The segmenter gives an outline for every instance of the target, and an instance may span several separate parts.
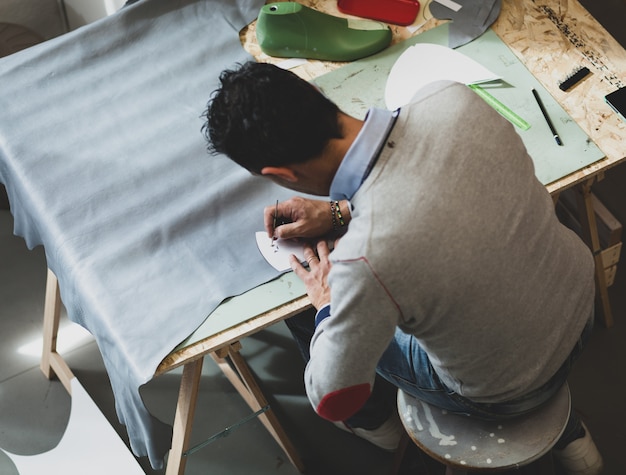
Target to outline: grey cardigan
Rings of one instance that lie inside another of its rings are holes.
[[[332,415],[333,394],[373,383],[376,364],[398,327],[414,336],[427,352],[440,379],[452,390],[477,402],[499,402],[516,398],[543,384],[555,373],[572,349],[590,315],[594,296],[594,263],[589,250],[577,236],[558,222],[550,195],[535,177],[533,163],[514,127],[465,86],[456,83],[438,82],[421,89],[410,105],[404,107],[372,171],[352,199],[352,218],[348,231],[331,254],[331,315],[317,326],[305,375],[307,392],[314,409]]]

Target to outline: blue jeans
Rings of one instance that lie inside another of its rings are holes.
[[[593,328],[593,311],[589,320],[575,346],[561,367],[550,380],[541,387],[521,397],[502,403],[477,403],[457,394],[442,383],[434,370],[426,353],[420,346],[415,338],[397,329],[394,338],[379,361],[377,368],[377,375],[372,394],[363,408],[345,422],[348,426],[369,429],[378,428],[396,409],[396,392],[398,388],[419,399],[452,412],[490,420],[502,420],[524,414],[535,409],[555,395],[566,381],[573,363],[578,357],[589,338]],[[309,348],[314,329],[314,313],[305,313],[286,320],[287,324],[306,362],[310,359]],[[579,417],[572,411],[567,427],[556,448],[561,448],[580,436],[582,427]]]

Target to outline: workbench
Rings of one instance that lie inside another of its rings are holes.
[[[608,170],[626,159],[626,126],[604,102],[603,96],[624,85],[626,74],[626,52],[576,0],[504,0],[499,18],[491,28],[510,50],[597,147],[602,152],[596,161],[545,183],[556,202],[561,191],[572,188],[577,190],[585,237],[596,259],[596,277],[598,300],[601,305],[603,322],[610,327],[613,321],[602,264],[602,259],[590,189]],[[223,304],[214,311],[199,328],[164,359],[153,374],[157,377],[177,367],[184,366],[167,474],[184,473],[184,455],[188,447],[203,357],[209,355],[217,362],[253,410],[257,412],[295,466],[302,471],[303,465],[294,448],[267,405],[239,352],[242,339],[310,307],[303,288],[288,274]],[[58,327],[59,289],[54,274],[49,273],[45,323],[46,339],[42,368],[47,375],[56,374],[66,381],[71,371],[56,352],[56,331]],[[293,70],[307,80],[318,81],[324,75],[334,72],[346,64],[318,61],[308,61]],[[445,23],[433,18],[426,18],[425,24],[419,28],[393,26],[394,45]],[[259,61],[279,63],[282,59],[265,56],[256,45],[254,21],[240,35],[244,48]],[[593,74],[570,91],[564,92],[558,88],[559,82],[579,66],[587,66]],[[330,0],[302,0],[305,5],[339,16],[335,2]],[[253,305],[244,311],[237,307],[239,301],[245,302],[248,297]],[[266,304],[256,307],[256,303],[268,296]],[[427,12],[425,1],[421,9]]]

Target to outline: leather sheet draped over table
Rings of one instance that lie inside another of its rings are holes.
[[[265,262],[255,245],[255,231],[263,229],[262,207],[293,195],[263,179],[255,178],[225,158],[207,155],[200,117],[221,70],[250,58],[240,45],[238,31],[255,18],[264,0],[144,0],[86,27],[0,60],[0,181],[6,185],[15,222],[15,233],[24,237],[29,247],[44,245],[48,265],[59,279],[62,298],[71,319],[87,328],[96,337],[113,387],[119,419],[126,425],[135,454],[148,455],[154,468],[160,467],[171,440],[171,428],[151,416],[140,398],[139,387],[150,380],[163,357],[202,323],[224,298],[242,293],[280,274]]]

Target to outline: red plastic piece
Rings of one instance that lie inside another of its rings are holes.
[[[385,22],[404,26],[412,24],[415,20],[419,11],[420,5],[417,0],[337,0],[338,10],[344,13]]]

